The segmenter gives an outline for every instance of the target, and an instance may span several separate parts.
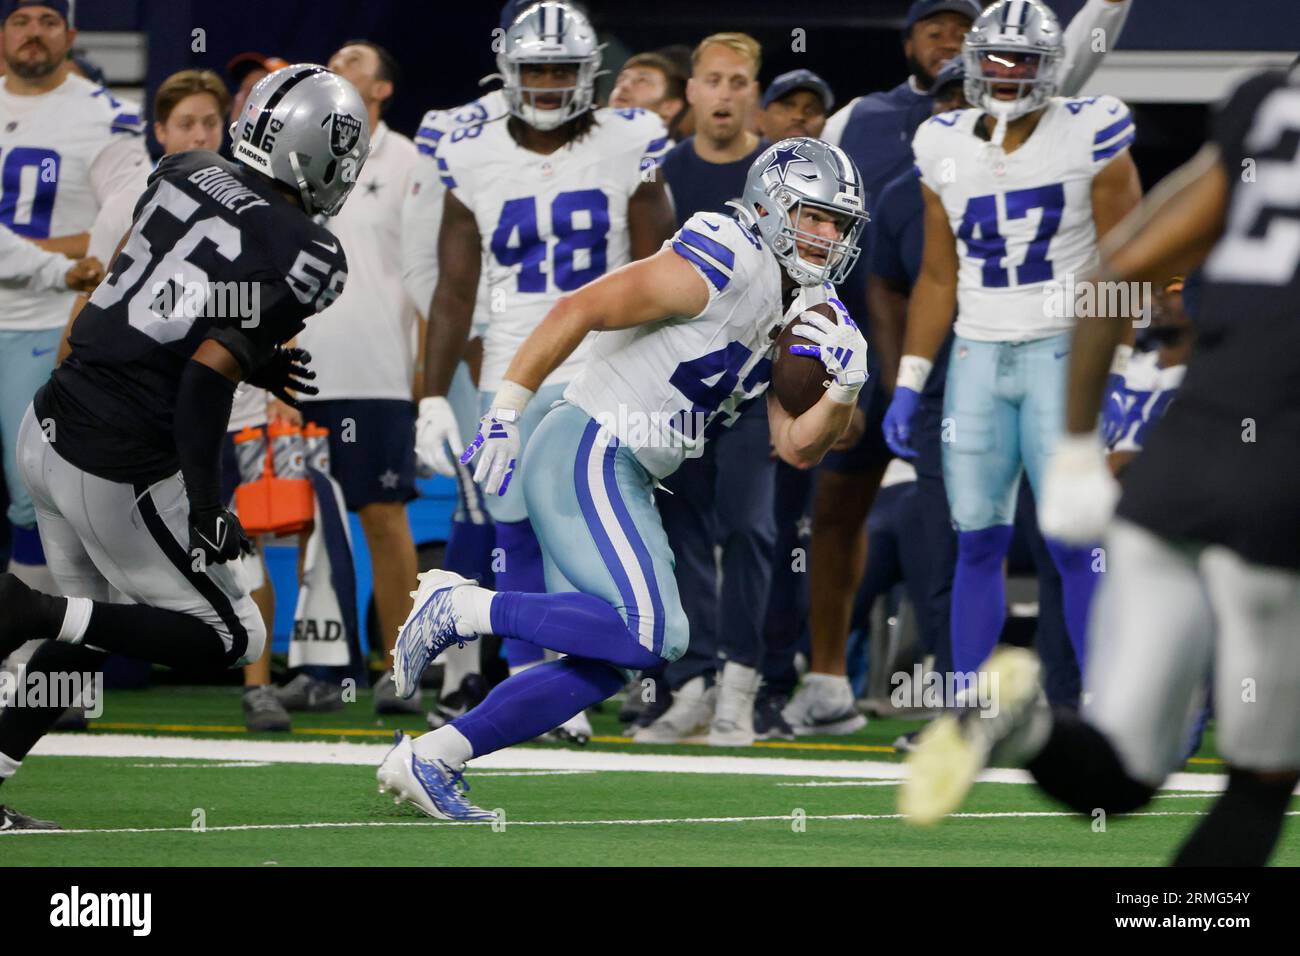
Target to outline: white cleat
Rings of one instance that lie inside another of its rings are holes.
[[[719,678],[716,708],[709,730],[707,742],[712,747],[746,747],[755,743],[754,719],[754,706],[761,677],[757,670],[728,660],[725,665]]]
[[[475,582],[451,572],[434,569],[418,574],[419,586],[410,594],[414,601],[412,610],[400,630],[397,642],[392,652],[394,688],[399,698],[406,699],[415,694],[424,671],[430,662],[452,644],[462,645],[478,637],[456,614],[453,607],[452,594],[457,587],[476,586]]]
[[[809,674],[790,701],[782,711],[782,715],[796,736],[852,734],[866,726],[867,718],[858,711],[851,686],[846,678]]]
[[[463,793],[469,789],[461,772],[453,770],[441,760],[425,761],[415,755],[411,743],[411,737],[399,731],[396,736],[395,743],[379,766],[376,775],[380,795],[392,792],[395,806],[407,801],[428,816],[443,820],[466,821],[495,820],[496,815],[470,804]]]
[[[987,671],[995,697],[994,705],[986,710],[970,708],[938,718],[922,731],[906,761],[909,772],[899,792],[898,808],[913,824],[932,825],[959,808],[979,775],[994,756],[1007,756],[1025,734],[1017,733],[1028,728],[1041,692],[1039,685],[1040,665],[1036,654],[1021,648],[1007,648],[996,651],[981,670]]]
[[[701,734],[708,728],[713,718],[717,694],[717,686],[705,688],[705,677],[698,676],[690,680],[674,693],[672,705],[654,722],[637,730],[633,736],[634,743],[655,744],[679,743],[687,738]]]

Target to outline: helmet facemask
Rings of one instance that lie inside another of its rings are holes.
[[[593,108],[594,88],[599,65],[599,55],[580,60],[568,59],[512,59],[503,54],[497,60],[503,82],[503,91],[510,113],[528,125],[539,130],[554,130]],[[576,80],[573,86],[552,87],[548,86],[525,86],[522,77],[524,67],[530,65],[566,65],[576,67]],[[537,97],[557,96],[561,98],[557,108],[546,109],[535,105]]]
[[[816,285],[824,282],[841,283],[852,269],[860,253],[858,242],[867,219],[865,212],[830,206],[809,200],[784,187],[779,187],[769,194],[772,209],[756,204],[761,217],[778,216],[781,223],[778,229],[767,228],[760,230],[768,236],[772,251],[794,281],[800,285]],[[833,239],[800,227],[807,213],[832,217],[839,223],[839,239]],[[804,254],[804,250],[825,253],[825,261],[819,261]]]
[[[968,44],[962,53],[966,68],[965,91],[967,100],[995,118],[1008,121],[1028,114],[1043,107],[1056,92],[1060,51],[1047,52],[1033,51],[1011,47],[972,47]],[[1015,98],[1007,98],[1002,94],[1014,90]]]

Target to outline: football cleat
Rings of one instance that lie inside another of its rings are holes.
[[[852,734],[866,726],[868,719],[857,710],[851,686],[844,677],[837,680],[824,678],[816,681],[807,679],[782,711],[783,717],[796,736]]]
[[[635,731],[633,738],[634,743],[657,744],[679,743],[690,737],[700,734],[708,728],[714,715],[717,692],[716,685],[705,688],[705,678],[701,675],[690,679],[683,686],[673,693],[672,704],[654,722]]]
[[[419,714],[423,708],[421,691],[417,690],[413,696],[405,700],[398,696],[394,685],[393,670],[385,672],[375,684],[372,692],[375,712],[380,715],[405,714]]]
[[[958,810],[981,771],[994,759],[1010,756],[1021,730],[1028,727],[1036,705],[1042,698],[1039,682],[1040,666],[1036,654],[1021,648],[1005,648],[994,653],[982,669],[988,672],[996,695],[996,707],[985,710],[972,707],[939,718],[922,731],[906,761],[909,772],[899,792],[898,809],[913,823],[929,825]]]
[[[782,710],[788,701],[781,693],[761,690],[755,705],[753,720],[756,740],[792,741],[796,738],[793,730],[783,716]]]
[[[434,569],[418,574],[419,586],[410,594],[414,601],[412,610],[400,631],[396,645],[392,651],[394,688],[399,698],[405,699],[414,695],[427,665],[453,643],[463,646],[467,641],[477,639],[478,635],[458,628],[458,619],[453,607],[452,594],[457,587],[476,586],[474,581],[451,572]]]
[[[463,794],[469,789],[461,771],[454,771],[441,760],[425,760],[415,755],[409,736],[398,730],[393,748],[387,754],[377,770],[378,790],[380,794],[393,793],[395,806],[407,801],[428,816],[439,819],[457,821],[483,821],[496,819],[496,815],[471,804]]]
[[[593,733],[589,719],[584,711],[580,712],[546,734],[545,739],[559,742],[584,746],[588,743]]]
[[[444,696],[440,695],[436,704],[427,714],[426,719],[430,729],[436,729],[463,715],[483,701],[487,694],[486,684],[481,674],[471,673],[463,678],[458,689]]]
[[[0,833],[25,830],[58,830],[62,829],[59,825],[52,822],[35,819],[24,815],[4,805],[0,805]]]

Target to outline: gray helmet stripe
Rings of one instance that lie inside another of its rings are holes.
[[[288,92],[305,79],[319,73],[327,72],[323,67],[313,66],[285,79],[277,90],[270,96],[265,104],[254,128],[251,141],[253,146],[262,149],[262,141],[267,127],[275,109]]]

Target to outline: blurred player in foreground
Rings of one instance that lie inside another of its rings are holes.
[[[1109,571],[1098,593],[1082,716],[1049,710],[1040,700],[1034,657],[1014,648],[999,652],[988,664],[997,681],[997,710],[943,718],[924,734],[899,801],[904,813],[924,823],[956,810],[981,769],[990,762],[1024,764],[1045,791],[1083,814],[1130,812],[1144,805],[1183,758],[1189,726],[1201,710],[1204,684],[1212,676],[1218,748],[1228,766],[1226,790],[1178,851],[1175,865],[1262,865],[1275,847],[1300,770],[1300,498],[1294,476],[1300,468],[1300,322],[1300,247],[1287,223],[1296,213],[1297,128],[1300,124],[1300,84],[1294,71],[1257,74],[1238,87],[1214,120],[1210,141],[1196,157],[1165,181],[1105,244],[1097,281],[1154,283],[1205,263],[1196,344],[1179,394],[1128,469],[1115,518],[1109,519],[1119,490],[1107,467],[1096,424],[1112,352],[1126,324],[1122,315],[1081,319],[1075,333],[1070,368],[1066,429],[1049,467],[1040,514],[1043,531],[1078,543],[1104,532]],[[1247,156],[1256,161],[1255,179],[1240,176]]]
[[[531,739],[622,687],[630,672],[679,658],[688,644],[687,623],[672,571],[673,556],[652,496],[654,486],[703,449],[707,424],[763,390],[770,379],[772,342],[783,321],[798,318],[806,349],[823,363],[833,383],[809,410],[795,419],[769,396],[772,442],[784,460],[810,468],[844,431],[866,376],[863,339],[829,285],[851,267],[865,215],[857,170],[841,151],[816,140],[800,139],[778,142],[754,161],[738,208],[741,219],[710,211],[694,215],[657,254],[596,280],[556,303],[512,360],[467,455],[482,454],[475,475],[489,495],[506,490],[520,455],[519,419],[541,384],[592,331],[598,331],[589,359],[536,431],[522,488],[543,547],[549,593],[493,592],[446,571],[422,574],[413,613],[399,636],[393,670],[399,693],[411,694],[427,663],[445,648],[490,633],[509,636],[568,655],[517,674],[496,687],[478,708],[413,742],[402,734],[377,771],[380,784],[434,817],[467,820],[491,818],[468,802],[458,788],[464,764],[473,758]],[[829,301],[839,321],[804,309]],[[787,312],[784,303],[797,286],[805,286]]]

